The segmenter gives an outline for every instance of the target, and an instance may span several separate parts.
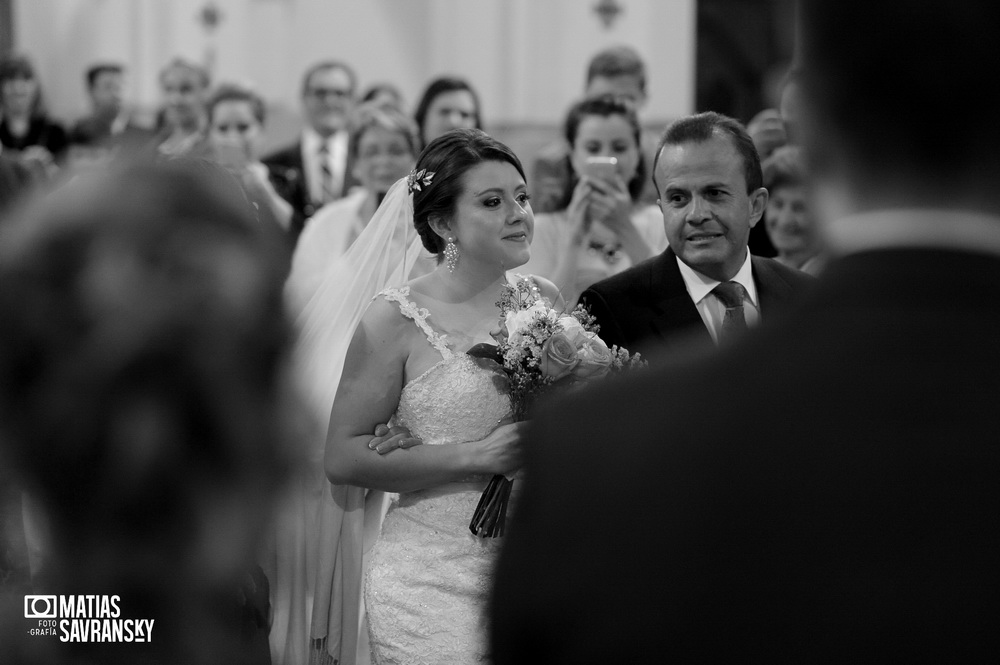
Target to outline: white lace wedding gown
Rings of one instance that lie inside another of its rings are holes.
[[[399,495],[388,510],[379,540],[372,551],[366,578],[365,592],[373,661],[378,664],[465,664],[486,660],[484,608],[493,563],[500,539],[473,537],[468,525],[489,477],[474,477],[464,481]],[[419,326],[443,359],[403,387],[394,423],[406,427],[426,445],[467,442],[483,439],[511,412],[508,396],[502,392],[504,377],[465,353],[453,351],[444,335],[436,333],[428,322],[429,312],[410,301],[408,286],[384,291],[379,295],[398,304],[401,312]]]

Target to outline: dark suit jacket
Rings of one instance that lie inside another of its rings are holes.
[[[581,295],[580,301],[588,306],[600,326],[600,336],[609,345],[613,344],[648,355],[684,343],[693,338],[711,344],[711,336],[687,290],[676,261],[676,254],[669,247],[663,253],[593,285]],[[751,255],[751,267],[758,294],[761,316],[764,320],[788,310],[791,306],[814,281],[812,277],[771,260]]]
[[[7,209],[27,194],[32,184],[32,177],[30,171],[19,162],[0,153],[0,225],[4,221],[3,214]]]
[[[68,144],[66,132],[62,125],[43,116],[36,116],[31,119],[27,133],[22,136],[14,136],[10,131],[5,120],[0,117],[0,143],[10,152],[9,157],[15,157],[14,153],[35,145],[39,145],[46,148],[58,162],[64,155]]]
[[[739,343],[693,360],[681,360],[620,382],[609,382],[553,408],[527,433],[524,488],[504,538],[491,605],[495,663],[810,662],[991,662],[1000,654],[1000,426],[996,410],[1000,400],[1000,257],[940,250],[902,250],[863,252],[829,264],[811,297],[776,327],[765,322]]]
[[[276,191],[293,207],[292,232],[295,237],[299,235],[306,221],[315,213],[317,206],[311,201],[302,156],[302,144],[300,140],[263,158],[262,162],[268,167],[271,181]],[[352,176],[353,163],[349,156],[345,166],[343,195],[359,182]]]
[[[68,137],[69,143],[88,145],[98,144],[111,146],[122,144],[131,147],[147,143],[157,134],[150,128],[141,126],[129,119],[122,130],[117,134],[112,134],[112,125],[116,118],[92,114],[79,119],[70,131]]]

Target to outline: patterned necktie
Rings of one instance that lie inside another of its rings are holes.
[[[328,203],[336,198],[334,190],[333,175],[330,165],[330,152],[327,141],[324,141],[321,145],[319,151],[319,158],[321,177],[321,195],[322,199],[321,203]]]
[[[728,341],[737,337],[747,329],[743,306],[744,288],[738,282],[730,281],[719,284],[711,292],[726,306],[720,338],[720,342]]]

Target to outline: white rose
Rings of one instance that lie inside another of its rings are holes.
[[[550,310],[541,301],[537,301],[532,306],[527,309],[507,312],[505,319],[505,326],[507,333],[510,344],[517,344],[520,339],[521,335],[529,326],[535,318],[547,316]]]
[[[582,324],[574,316],[568,315],[564,315],[559,317],[558,321],[561,326],[562,330],[568,333],[583,329]]]

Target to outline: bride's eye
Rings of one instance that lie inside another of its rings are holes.
[[[501,201],[499,197],[492,197],[484,201],[484,206],[491,208],[497,207],[500,205]]]
[[[523,207],[525,205],[530,201],[531,197],[528,193],[525,192],[518,195],[517,200],[519,204]]]

